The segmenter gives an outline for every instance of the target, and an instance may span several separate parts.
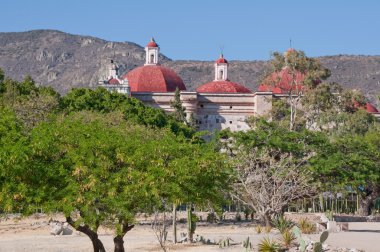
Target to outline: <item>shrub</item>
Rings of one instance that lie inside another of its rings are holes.
[[[281,234],[280,241],[283,246],[287,249],[289,249],[292,245],[296,239],[296,238],[293,232],[288,229],[287,229],[283,232],[281,232]]]
[[[272,222],[273,226],[279,230],[281,234],[282,233],[286,231],[286,230],[290,230],[295,224],[294,222],[285,218],[281,215],[278,215]]]
[[[302,233],[307,234],[315,233],[316,231],[316,226],[312,223],[306,218],[302,218],[299,222],[299,227]]]
[[[273,240],[272,240],[268,237],[264,238],[263,238],[258,245],[258,251],[261,252],[276,252],[280,250],[280,247],[278,243]]]
[[[258,235],[259,234],[262,232],[263,227],[261,225],[257,225],[256,227],[255,225],[255,229]]]

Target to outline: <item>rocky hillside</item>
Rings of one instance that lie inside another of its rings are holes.
[[[121,72],[126,72],[144,63],[145,53],[143,47],[131,42],[111,42],[92,37],[67,34],[59,31],[47,30],[35,30],[35,31],[11,33],[0,33],[0,68],[4,69],[6,75],[16,79],[21,79],[26,75],[31,75],[39,84],[52,86],[62,93],[69,91],[73,87],[95,87],[100,77],[107,75],[107,65],[112,57],[121,67]],[[370,100],[379,106],[377,98],[380,91],[380,56],[361,56],[340,55],[320,57],[321,62],[333,72],[329,80],[337,82],[348,88],[354,88],[362,90]],[[189,91],[193,90],[201,84],[212,80],[214,75],[213,62],[201,61],[173,61],[161,54],[160,62],[176,71],[183,79]],[[267,69],[267,61],[230,61],[229,78],[254,90],[258,87],[260,79]]]

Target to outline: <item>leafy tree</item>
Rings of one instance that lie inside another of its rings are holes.
[[[20,212],[29,212],[33,210],[29,205],[29,200],[26,196],[27,187],[25,181],[30,178],[25,174],[25,170],[28,159],[28,138],[24,135],[22,125],[12,111],[0,105],[0,192],[0,208],[2,211],[9,212],[15,211]]]
[[[146,106],[138,100],[134,98],[130,98],[122,94],[110,92],[103,88],[98,88],[95,90],[86,89],[82,88],[83,89],[74,89],[62,98],[61,109],[67,113],[86,110],[104,113],[115,111],[121,111],[124,115],[124,119],[129,122],[156,128],[168,128],[177,135],[181,135],[187,138],[191,138],[194,134],[194,130],[188,127],[184,124],[175,120],[173,117],[166,115],[164,111],[147,106]]]
[[[3,106],[5,106],[13,110],[19,120],[23,123],[25,130],[29,130],[38,124],[39,122],[47,120],[52,114],[58,111],[60,97],[58,93],[49,87],[37,87],[31,77],[27,76],[23,81],[19,82],[8,79],[4,80],[4,88],[2,94],[0,92],[0,100]]]
[[[380,146],[379,142],[380,138],[380,131],[378,125],[374,125],[364,134],[346,134],[333,139],[330,145],[326,147],[321,154],[321,158],[315,159],[311,161],[315,176],[323,185],[325,190],[336,191],[346,191],[347,187],[356,191],[360,196],[360,207],[358,211],[360,215],[368,215],[370,212],[371,205],[380,194]]]
[[[173,115],[176,120],[180,122],[186,122],[186,114],[185,112],[186,108],[182,106],[182,103],[180,99],[180,91],[177,86],[175,92],[174,99],[175,100],[171,101],[171,106],[174,110]]]
[[[301,103],[301,98],[305,93],[306,91],[314,89],[320,82],[330,76],[330,71],[322,66],[317,59],[307,57],[304,52],[291,49],[284,54],[276,52],[272,54],[272,58],[270,62],[273,70],[264,79],[263,85],[280,87],[286,96],[287,102],[289,106],[289,129],[294,130],[297,121]],[[287,83],[287,87],[281,87],[280,83],[284,77]],[[286,77],[282,76],[281,70],[285,72]],[[274,79],[273,76],[277,76]]]
[[[131,229],[134,216],[137,211],[151,212],[155,208],[161,206],[163,198],[170,202],[196,202],[211,201],[219,196],[229,176],[222,158],[208,145],[192,143],[185,139],[177,136],[167,129],[155,129],[127,124],[120,119],[120,113],[114,111],[111,116],[92,112],[77,112],[67,117],[59,116],[55,121],[43,123],[33,128],[30,147],[32,153],[30,158],[32,170],[38,174],[32,177],[39,179],[32,182],[28,197],[34,200],[34,204],[43,206],[47,211],[63,211],[67,220],[75,229],[88,235],[93,244],[94,251],[104,251],[103,246],[97,235],[97,231],[100,225],[106,225],[115,230],[115,251],[124,251],[123,236]],[[122,124],[116,126],[114,121],[107,121],[113,117]]]

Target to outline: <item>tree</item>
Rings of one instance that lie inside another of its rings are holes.
[[[107,225],[115,230],[115,251],[124,251],[123,242],[123,237],[132,227],[131,223],[136,212],[145,208],[155,202],[155,194],[157,183],[151,183],[155,180],[161,180],[158,176],[153,177],[148,171],[152,164],[145,149],[146,143],[164,134],[138,126],[110,126],[111,122],[107,122],[98,114],[86,114],[80,113],[67,117],[59,118],[55,121],[50,123],[42,123],[33,130],[30,145],[32,152],[31,158],[35,181],[31,183],[33,189],[30,193],[30,198],[35,199],[34,204],[41,204],[46,211],[63,211],[66,217],[67,222],[77,230],[86,234],[92,240],[94,251],[104,251],[104,247],[97,234],[100,225]]]
[[[186,123],[186,114],[185,112],[186,108],[182,106],[182,103],[180,99],[180,91],[177,86],[175,92],[174,99],[175,100],[171,101],[171,106],[174,110],[173,115],[174,117],[177,121]]]
[[[22,125],[15,115],[11,110],[0,105],[0,192],[0,209],[4,212],[10,212],[15,211],[23,213],[27,213],[34,210],[29,204],[29,199],[25,196],[28,189],[25,182],[30,178],[24,173],[28,159],[28,140],[24,133]]]
[[[250,123],[252,130],[242,132],[230,133],[223,147],[226,152],[230,154],[235,169],[236,177],[232,197],[241,202],[259,214],[263,221],[269,226],[271,215],[281,213],[288,204],[297,199],[315,195],[317,187],[313,180],[312,171],[309,166],[309,162],[310,158],[318,158],[320,148],[321,150],[327,141],[326,137],[322,133],[314,132],[305,129],[301,131],[290,131],[288,127],[284,127],[274,122],[269,122],[263,119],[251,118]]]
[[[266,86],[273,86],[281,89],[281,92],[286,95],[287,102],[290,111],[289,116],[289,129],[294,130],[295,128],[301,103],[301,99],[305,92],[313,89],[323,80],[330,76],[330,71],[322,66],[318,60],[316,59],[306,57],[304,52],[291,49],[284,54],[276,52],[272,54],[272,58],[270,62],[273,70],[264,78],[263,84]]]
[[[238,154],[235,160],[236,166],[237,181],[235,183],[234,190],[232,194],[233,198],[254,210],[264,221],[267,227],[271,225],[271,215],[282,213],[284,208],[292,202],[298,199],[314,196],[316,191],[313,190],[311,172],[304,167],[310,156],[300,159],[295,158],[291,153],[282,152],[278,150],[265,147],[260,149],[256,148]]]
[[[378,125],[374,125],[364,134],[345,134],[338,137],[332,138],[330,145],[321,152],[321,158],[317,159],[311,160],[311,165],[313,168],[315,176],[322,183],[324,190],[335,191],[346,191],[347,187],[356,192],[360,197],[360,206],[358,213],[362,215],[369,215],[372,202],[380,195],[380,131]]]

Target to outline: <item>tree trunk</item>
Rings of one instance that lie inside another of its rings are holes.
[[[367,216],[371,214],[371,209],[373,206],[373,204],[377,197],[379,196],[380,192],[380,188],[376,185],[371,185],[365,190],[366,195],[361,197],[358,197],[359,202],[358,205],[359,205],[358,210],[358,214],[363,216]]]
[[[118,236],[114,237],[113,242],[114,240],[114,252],[125,252],[124,245],[123,237],[120,235],[116,235]]]
[[[66,217],[66,221],[76,230],[85,234],[89,237],[92,243],[94,252],[106,252],[106,251],[103,244],[98,237],[98,233],[90,229],[88,225],[83,225],[77,226],[73,220],[72,221],[71,217]]]
[[[122,225],[122,229],[121,234],[115,236],[113,240],[114,242],[114,252],[125,252],[124,243],[123,238],[127,232],[131,230],[134,226],[135,225],[128,225],[128,223],[122,223],[122,221],[121,221],[118,223]]]
[[[265,226],[269,228],[270,226],[271,228],[271,216],[267,213],[266,212],[263,216],[265,224]]]
[[[176,204],[173,204],[173,241],[175,245],[177,242],[177,230],[176,221],[177,217]]]

